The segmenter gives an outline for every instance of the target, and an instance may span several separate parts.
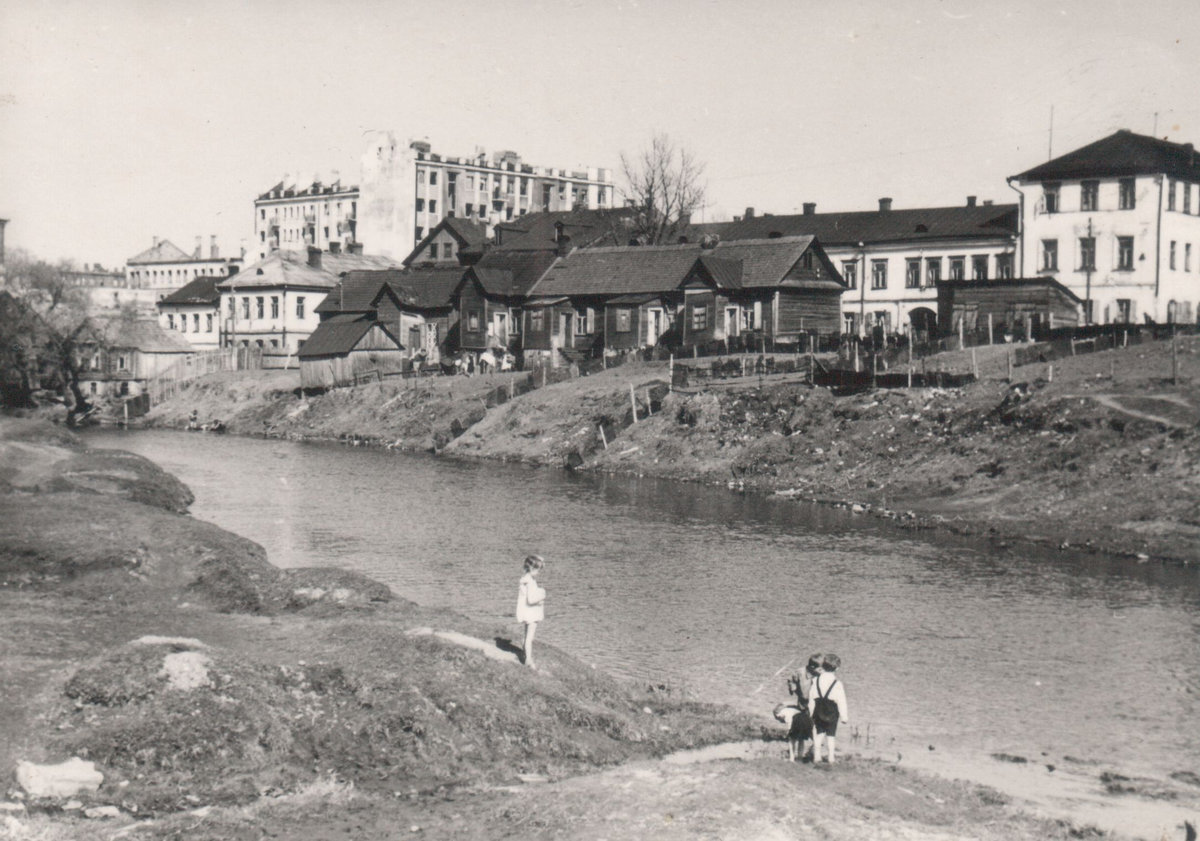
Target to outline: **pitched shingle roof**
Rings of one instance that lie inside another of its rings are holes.
[[[1023,180],[1036,181],[1129,176],[1143,174],[1165,174],[1172,177],[1200,180],[1200,160],[1191,144],[1181,144],[1122,130],[1014,176]]]
[[[485,223],[458,217],[446,217],[433,227],[427,235],[419,242],[402,262],[406,266],[411,265],[417,257],[440,232],[444,230],[450,233],[458,243],[461,250],[479,251],[487,240],[487,227]]]
[[[96,324],[97,331],[102,339],[109,347],[134,349],[146,353],[195,353],[195,348],[179,335],[165,330],[153,319],[132,319],[119,316],[98,320]]]
[[[190,282],[178,290],[162,299],[159,304],[216,304],[219,300],[220,294],[216,287],[225,277],[207,276],[201,276]]]
[[[577,295],[639,295],[672,290],[678,287],[699,261],[724,288],[748,288],[780,285],[790,270],[810,247],[820,248],[811,236],[746,241],[720,242],[714,249],[705,249],[695,243],[665,246],[619,247],[575,250],[555,263],[528,294],[540,296]],[[818,284],[830,288],[843,288],[839,281],[831,278]]]
[[[390,269],[353,271],[346,274],[316,309],[318,313],[374,312],[384,285],[390,289],[401,304],[416,309],[437,309],[453,306],[453,294],[465,272],[461,266],[417,269]]]
[[[557,255],[553,250],[542,250],[533,251],[517,251],[494,250],[488,252],[473,266],[467,270],[467,274],[476,278],[488,294],[504,297],[523,296],[554,262]]]
[[[496,226],[498,242],[494,249],[510,251],[556,249],[556,223],[562,222],[564,234],[569,237],[573,247],[590,247],[602,245],[627,245],[630,237],[635,213],[631,207],[531,213]]]
[[[309,267],[306,253],[289,251],[276,251],[259,261],[247,267],[234,276],[221,280],[217,286],[221,290],[248,288],[277,287],[283,286],[330,289],[336,285],[341,274],[354,270],[395,268],[399,265],[389,257],[342,253],[336,254],[322,253],[322,264],[320,269]]]
[[[833,213],[757,216],[734,222],[696,224],[688,229],[689,238],[698,239],[705,234],[717,234],[722,241],[813,235],[827,248],[841,246],[907,241],[994,238],[1015,235],[1017,231],[1017,204],[1006,204]]]
[[[367,316],[360,316],[352,314],[340,314],[321,322],[297,353],[300,359],[346,354],[350,352],[371,329],[381,329],[398,347],[402,346],[385,326]]]

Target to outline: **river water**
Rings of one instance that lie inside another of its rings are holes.
[[[180,478],[196,493],[192,514],[261,543],[278,567],[330,565],[366,572],[410,600],[510,624],[523,555],[534,551],[546,557],[547,616],[537,638],[622,677],[680,688],[698,697],[766,714],[787,695],[783,677],[814,651],[836,651],[860,742],[884,753],[920,748],[982,758],[998,751],[1045,762],[1084,760],[1160,777],[1180,770],[1200,771],[1200,578],[1195,567],[1173,568],[1050,551],[1006,549],[932,533],[911,533],[849,513],[697,486],[505,465],[471,463],[371,450],[184,432],[89,432],[90,444],[140,452]]]

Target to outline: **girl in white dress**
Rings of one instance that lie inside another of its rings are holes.
[[[537,578],[545,563],[540,555],[528,555],[524,561],[524,574],[520,581],[516,612],[516,619],[524,624],[523,661],[527,666],[534,667],[532,648],[538,623],[544,619],[544,602],[547,592],[537,584]]]

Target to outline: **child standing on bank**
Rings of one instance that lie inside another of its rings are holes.
[[[813,724],[813,763],[820,762],[823,743],[827,742],[827,762],[832,765],[835,761],[836,735],[839,723],[849,724],[848,706],[843,686],[835,671],[840,667],[840,658],[834,654],[828,654],[823,657],[820,672],[812,682],[809,698],[809,709]]]
[[[523,659],[524,664],[530,667],[534,666],[532,648],[538,623],[544,619],[544,602],[547,592],[540,587],[536,580],[544,565],[544,559],[538,555],[528,555],[524,561],[524,574],[520,581],[516,612],[516,620],[524,624]]]

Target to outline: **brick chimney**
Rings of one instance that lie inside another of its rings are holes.
[[[744,215],[744,219],[751,219],[755,217],[755,208],[751,206],[746,208]]]
[[[215,260],[220,259],[219,250],[217,243],[217,235],[210,235],[210,259]]]
[[[341,251],[341,243],[335,240],[329,242],[329,253],[334,254],[339,254]]]
[[[156,235],[152,237],[152,247],[157,247],[160,241],[159,237]]]
[[[966,207],[975,207],[977,202],[977,197],[973,195],[968,195],[966,201]]]
[[[195,238],[195,246],[193,256],[193,258],[198,260],[202,258],[202,236],[198,235]]]
[[[363,255],[363,243],[356,241],[354,242],[348,243],[348,253],[356,255]]]
[[[891,211],[893,198],[888,197],[883,197],[879,199],[879,212],[887,212]]]
[[[816,209],[816,202],[804,202],[803,205],[803,215],[808,216],[815,215]]]
[[[310,268],[320,270],[322,267],[322,250],[313,246],[309,246],[307,250],[308,258],[307,263]]]

